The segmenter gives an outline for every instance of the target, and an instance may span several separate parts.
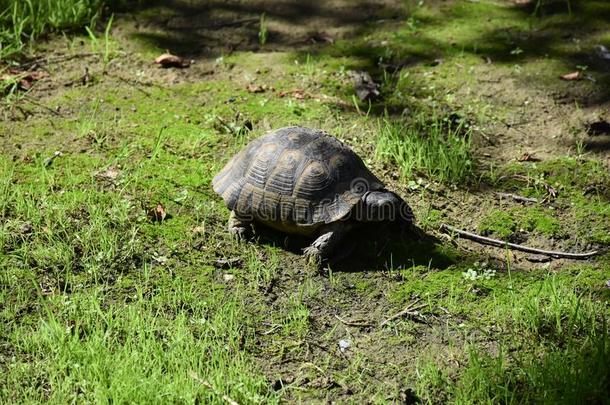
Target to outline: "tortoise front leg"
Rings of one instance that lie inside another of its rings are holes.
[[[230,216],[228,222],[228,229],[230,233],[236,240],[241,241],[247,238],[250,232],[252,223],[253,222],[251,219],[240,216],[235,211],[231,211]]]
[[[304,254],[308,262],[319,267],[325,259],[328,259],[338,245],[351,227],[349,222],[336,222],[321,228],[320,236],[309,246],[304,249]]]

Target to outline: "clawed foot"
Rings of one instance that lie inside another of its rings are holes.
[[[310,246],[304,249],[304,255],[306,260],[309,265],[314,266],[319,270],[322,266],[323,259],[321,251],[316,247],[314,246]]]
[[[232,227],[228,230],[232,236],[237,242],[241,242],[246,240],[247,238],[248,240],[248,235],[249,233],[247,228],[245,227],[239,227],[235,226],[237,227]]]
[[[250,237],[251,232],[251,228],[252,222],[248,219],[242,218],[232,211],[229,218],[228,225],[228,229],[231,235],[239,242],[244,241]]]

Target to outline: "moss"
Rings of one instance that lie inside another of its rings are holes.
[[[517,231],[521,230],[531,232],[549,237],[562,237],[565,233],[559,220],[555,218],[546,210],[539,208],[513,208],[505,210],[493,210],[483,217],[479,225],[479,231],[486,235],[493,235],[504,240],[511,239]]]
[[[536,232],[549,237],[559,237],[563,236],[562,228],[560,222],[555,218],[545,213],[542,209],[531,208],[517,214],[520,218],[519,222],[522,228],[528,231]]]
[[[427,212],[425,216],[419,220],[421,226],[428,228],[437,228],[441,225],[443,217],[442,211],[436,209],[432,209]]]
[[[493,235],[503,239],[509,239],[517,229],[517,222],[511,214],[505,211],[498,210],[494,210],[489,213],[480,221],[478,229],[483,235]]]

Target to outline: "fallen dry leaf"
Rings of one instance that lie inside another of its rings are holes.
[[[301,100],[306,98],[310,98],[312,96],[308,93],[304,91],[306,90],[300,89],[291,89],[293,90],[279,92],[278,95],[280,97],[284,97],[288,95],[292,95],[294,97],[293,98]]]
[[[363,101],[374,99],[380,95],[379,87],[380,88],[379,84],[374,81],[368,72],[362,71],[350,71],[349,74],[354,84],[354,89],[359,99]]]
[[[156,58],[154,62],[164,68],[176,67],[179,68],[185,68],[190,66],[190,61],[187,60],[179,56],[173,55],[169,53],[165,53]]]
[[[560,78],[567,81],[571,81],[580,80],[580,71],[576,71],[560,76]]]
[[[248,92],[253,93],[262,93],[266,91],[268,86],[264,85],[249,84],[246,88]]]
[[[95,176],[98,180],[106,181],[112,183],[116,182],[115,181],[118,177],[120,173],[119,169],[115,166],[111,166],[106,169],[106,170],[99,172],[96,173]]]
[[[198,226],[191,229],[191,232],[196,235],[201,235],[205,234],[205,227],[203,226]]]
[[[34,82],[42,79],[49,76],[48,72],[42,71],[22,71],[18,69],[9,69],[8,74],[4,74],[0,77],[0,81],[5,82],[17,82],[20,89],[25,90],[29,90],[32,86]]]
[[[167,214],[164,206],[160,203],[158,203],[156,207],[149,210],[148,209],[147,215],[149,219],[153,222],[162,222],[167,216]]]
[[[538,158],[531,154],[526,152],[521,157],[517,158],[518,161],[523,162],[527,161],[532,162],[538,162],[542,160]]]
[[[296,99],[305,99],[306,95],[304,91],[302,90],[298,90],[300,91],[293,91],[293,97]]]

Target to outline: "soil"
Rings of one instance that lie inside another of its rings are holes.
[[[190,83],[230,81],[245,89],[265,69],[265,83],[284,81],[286,58],[295,54],[315,54],[338,42],[364,36],[382,26],[388,33],[402,26],[409,13],[403,1],[211,1],[200,2],[175,0],[145,7],[137,13],[119,15],[111,31],[114,42],[120,44],[118,56],[105,65],[100,55],[91,55],[88,42],[56,37],[40,46],[30,69],[48,72],[21,101],[3,110],[4,117],[15,122],[41,122],[47,119],[81,120],[74,97],[89,103],[88,87],[124,88],[126,96],[150,98],[156,88],[171,89],[169,97],[184,97],[171,88]],[[433,353],[438,362],[461,365],[466,354],[453,349],[466,341],[480,343],[493,353],[495,342],[479,332],[460,332],[460,324],[473,318],[467,314],[449,314],[441,308],[424,308],[412,323],[396,325],[389,332],[378,324],[403,308],[387,295],[391,285],[402,279],[400,269],[431,265],[424,256],[418,263],[410,256],[403,258],[396,252],[407,243],[415,251],[425,251],[437,241],[447,243],[449,252],[432,257],[433,273],[456,263],[451,252],[460,252],[461,258],[481,258],[497,264],[498,272],[558,271],[574,263],[566,259],[541,263],[532,261],[531,255],[481,246],[468,241],[446,242],[447,238],[430,226],[428,240],[408,241],[390,229],[356,231],[349,241],[357,246],[354,253],[336,265],[339,281],[328,275],[317,280],[315,292],[304,292],[303,302],[309,310],[310,328],[308,334],[280,353],[266,337],[275,335],[273,321],[257,330],[253,351],[272,385],[292,384],[316,391],[300,400],[330,400],[321,393],[330,390],[333,401],[348,401],[354,392],[365,392],[373,380],[397,394],[384,400],[397,402],[410,396],[410,387],[403,386],[404,375],[412,372],[421,352]],[[585,154],[610,167],[610,134],[585,133],[589,123],[610,121],[610,103],[605,89],[593,82],[560,82],[548,87],[542,72],[515,73],[515,68],[482,54],[480,64],[472,67],[453,62],[453,79],[439,79],[442,85],[449,85],[455,97],[485,106],[475,142],[478,164],[483,168],[515,164],[526,154],[544,161]],[[389,188],[408,195],[416,211],[442,210],[444,222],[473,231],[491,208],[522,207],[518,202],[502,202],[494,196],[493,184],[484,182],[470,189],[447,187],[431,182],[427,192],[411,192],[403,181],[377,163],[372,164]],[[247,294],[252,306],[263,308],[271,318],[281,311],[312,275],[303,269],[297,247],[280,251],[281,272],[259,290]],[[88,140],[50,131],[44,145],[39,140],[15,142],[10,136],[0,136],[0,149],[18,159],[28,159],[38,150],[80,151],[88,149]],[[573,240],[571,233],[562,239],[533,235],[524,242],[540,248],[577,250],[606,247]],[[164,50],[193,61],[187,69],[161,69],[152,62]],[[365,359],[356,373],[365,377],[352,381],[341,380],[341,372],[353,366],[355,355]],[[370,151],[369,130],[360,134],[352,130],[354,148],[359,152]],[[561,221],[573,221],[571,214],[565,214],[561,204],[550,201],[545,207],[557,207],[555,218]],[[214,93],[191,95],[184,103],[204,103],[217,97]],[[260,242],[283,247],[283,238],[263,233]],[[259,38],[262,14],[267,28],[267,42],[261,46]],[[244,52],[251,64],[230,62],[231,55]],[[273,127],[273,116],[255,123],[259,128]],[[453,2],[441,0],[429,3],[442,10]],[[572,37],[585,37],[586,29],[569,31]],[[316,369],[319,358],[327,361],[325,370]],[[339,340],[349,340],[349,348],[341,350]],[[578,223],[567,225],[568,232],[577,231]],[[317,93],[324,91],[311,85],[306,91]],[[447,296],[449,289],[440,289],[439,297]],[[593,73],[604,74],[604,65]],[[69,102],[61,103],[63,93]],[[462,84],[456,77],[467,77]]]

